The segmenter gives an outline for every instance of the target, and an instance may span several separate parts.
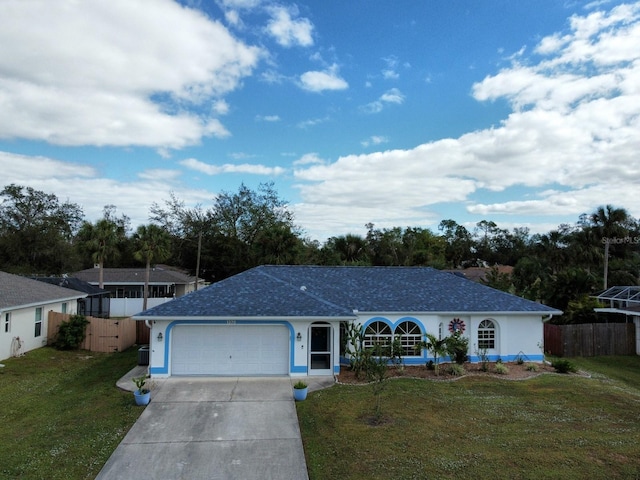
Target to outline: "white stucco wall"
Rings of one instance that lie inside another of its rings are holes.
[[[302,319],[290,320],[249,320],[235,319],[232,324],[222,320],[207,321],[199,320],[197,324],[226,325],[247,325],[247,322],[257,324],[273,324],[284,325],[289,332],[289,375],[293,377],[306,376],[310,374],[309,367],[309,360],[310,330],[312,325],[318,323],[328,323],[332,329],[332,360],[333,373],[338,374],[340,366],[339,346],[339,321],[335,320],[328,322],[321,320],[306,320]],[[187,320],[157,320],[150,322],[152,328],[150,334],[150,356],[149,373],[156,378],[163,378],[171,376],[171,353],[172,331],[177,325],[194,323]],[[158,340],[158,333],[162,333],[162,341]],[[299,332],[301,339],[296,339]]]
[[[491,361],[497,360],[512,361],[521,356],[525,361],[538,362],[544,361],[541,347],[543,340],[543,323],[540,315],[451,315],[359,314],[357,322],[365,328],[373,321],[381,321],[389,325],[394,330],[402,321],[413,321],[419,325],[423,334],[428,332],[438,337],[441,323],[443,338],[450,335],[449,324],[455,318],[464,322],[465,328],[463,335],[469,339],[469,357],[472,362],[478,362],[477,348],[478,342],[478,326],[484,319],[491,319],[496,327],[495,348],[487,351]],[[289,375],[293,377],[312,375],[309,366],[310,327],[315,323],[329,323],[332,329],[332,358],[333,374],[340,372],[340,320],[323,321],[310,319],[266,320],[249,320],[235,319],[230,321],[220,320],[197,320],[198,324],[224,325],[271,324],[285,325],[289,333]],[[150,339],[150,361],[149,370],[152,376],[159,378],[171,376],[171,347],[172,331],[177,325],[197,322],[185,320],[158,320],[151,322],[152,328]],[[404,357],[404,364],[409,365],[423,365],[432,358],[427,350],[423,350],[420,355]],[[162,340],[157,339],[161,332]],[[300,332],[300,340],[296,339]],[[448,361],[447,357],[440,361]]]
[[[365,328],[373,321],[382,321],[391,326],[392,330],[400,323],[404,321],[414,321],[420,326],[424,333],[430,333],[438,337],[440,336],[440,324],[442,324],[442,338],[450,336],[449,325],[454,318],[463,321],[465,326],[463,336],[469,339],[469,350],[468,354],[471,362],[478,362],[478,328],[481,322],[486,319],[492,320],[496,328],[496,335],[495,348],[487,351],[491,362],[500,358],[504,361],[512,361],[521,356],[527,361],[542,362],[543,326],[542,318],[538,315],[509,315],[505,314],[479,315],[426,315],[422,314],[404,315],[386,315],[382,314],[368,315],[360,314],[358,321]],[[404,357],[405,365],[412,365],[423,364],[433,358],[424,350],[421,355],[416,357]]]
[[[63,303],[67,304],[66,313],[73,314],[77,313],[77,300],[71,300],[66,302],[57,302],[23,308],[3,310],[0,314],[0,359],[5,359],[10,357],[15,353],[11,346],[17,347],[18,338],[21,344],[20,352],[25,353],[29,351],[46,345],[48,332],[48,311],[62,312],[62,307]],[[41,335],[35,338],[35,326],[36,310],[37,306],[42,308],[42,322]],[[10,331],[5,333],[5,317],[6,313],[10,313]]]

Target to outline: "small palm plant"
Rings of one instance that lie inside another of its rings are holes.
[[[447,354],[448,353],[447,346],[447,339],[439,339],[434,335],[430,333],[425,333],[425,340],[421,342],[416,346],[419,352],[423,348],[432,354],[434,358],[434,370],[436,375],[439,375],[439,358]]]

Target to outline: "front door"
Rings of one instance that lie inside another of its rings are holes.
[[[331,345],[332,347],[332,329],[330,324],[313,324],[310,328],[310,344],[309,355],[310,375],[333,375]]]

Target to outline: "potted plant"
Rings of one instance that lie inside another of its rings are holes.
[[[137,388],[134,392],[134,396],[136,404],[141,406],[146,405],[150,402],[150,390],[147,388],[145,388],[146,380],[149,376],[145,375],[144,376],[131,378]]]
[[[307,384],[302,381],[298,381],[293,385],[294,399],[297,401],[302,401],[306,399],[308,391],[308,387]]]

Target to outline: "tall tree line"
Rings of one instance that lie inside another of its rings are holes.
[[[106,205],[101,218],[94,222],[86,222],[81,206],[29,187],[8,185],[0,193],[0,270],[17,273],[50,275],[68,273],[92,266],[109,267],[151,266],[162,262],[184,269],[209,281],[217,281],[260,264],[311,264],[322,265],[429,266],[440,269],[510,265],[514,272],[508,275],[492,269],[487,276],[487,284],[567,311],[566,319],[593,310],[588,295],[612,285],[638,285],[640,278],[640,223],[623,208],[607,205],[580,216],[574,224],[564,224],[545,234],[531,234],[527,228],[501,229],[492,220],[482,220],[470,229],[452,219],[443,220],[435,231],[419,227],[376,228],[374,224],[366,224],[366,235],[349,234],[334,236],[322,243],[310,240],[296,223],[286,201],[280,197],[272,183],[266,183],[253,190],[242,184],[236,192],[222,192],[207,206],[187,207],[174,193],[160,203],[154,203],[149,212],[149,223],[132,232],[129,217],[118,213],[114,205]]]

